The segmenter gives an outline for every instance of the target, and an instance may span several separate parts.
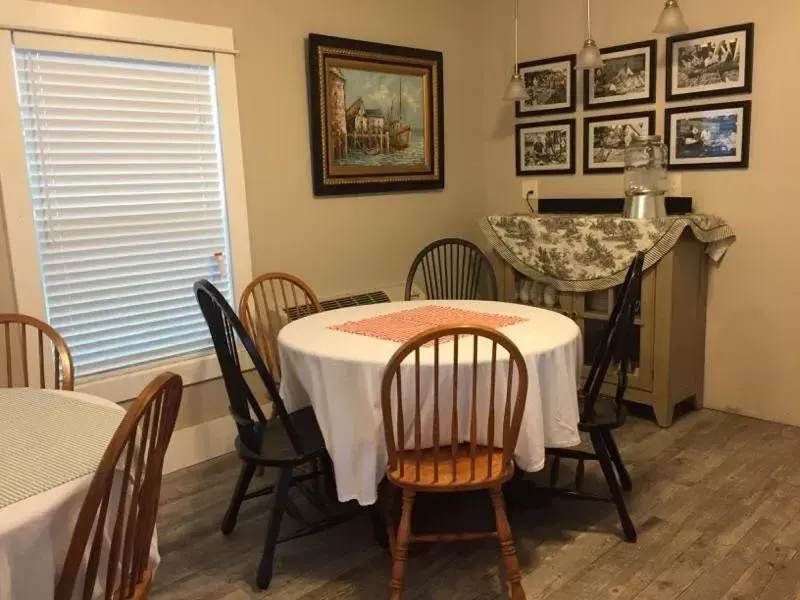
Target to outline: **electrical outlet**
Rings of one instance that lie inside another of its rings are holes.
[[[521,182],[521,190],[523,199],[530,210],[535,211],[538,206],[538,200],[539,196],[538,187],[538,180],[534,179],[523,179]]]
[[[666,195],[671,197],[682,196],[682,179],[681,174],[673,173],[669,173],[667,180],[667,191]]]

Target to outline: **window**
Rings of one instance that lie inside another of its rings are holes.
[[[203,52],[38,34],[13,32],[8,41],[21,159],[1,171],[19,311],[42,315],[64,336],[72,351],[78,383],[121,399],[132,397],[154,373],[171,367],[191,383],[217,375],[207,329],[193,296],[192,283],[201,278],[210,279],[232,302],[236,295],[234,284],[245,285],[249,279],[249,248],[244,207],[232,57]],[[0,96],[7,96],[8,77],[0,78]],[[233,116],[233,127],[224,128],[225,116]],[[116,389],[91,387],[111,381]],[[11,197],[6,197],[6,180],[11,179]],[[25,224],[19,232],[11,223]]]
[[[194,280],[208,277],[232,301],[225,257],[229,257],[223,184],[212,67],[137,61],[16,49],[15,56],[19,100],[33,214],[48,320],[69,343],[78,378],[209,349],[210,338],[191,291]]]

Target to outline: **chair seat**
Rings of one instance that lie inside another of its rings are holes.
[[[252,432],[252,438],[243,439],[244,433],[240,433],[236,440],[236,448],[241,458],[248,461],[266,465],[275,465],[304,462],[315,456],[324,452],[325,448],[324,440],[312,407],[306,407],[289,415],[290,420],[303,444],[303,454],[297,454],[280,419],[274,418],[262,423],[254,422]]]
[[[439,449],[438,459],[434,459],[433,448],[422,451],[419,461],[419,475],[417,465],[417,454],[413,451],[398,451],[398,468],[386,470],[389,480],[401,487],[406,487],[433,492],[454,492],[475,489],[484,489],[506,482],[513,474],[513,461],[503,464],[503,454],[501,449],[491,449],[485,446],[476,446],[475,466],[473,471],[469,444],[460,444],[456,450],[455,471],[450,446],[444,446]],[[436,473],[435,465],[438,461],[438,479]]]
[[[578,427],[580,431],[589,432],[598,429],[615,429],[623,425],[625,422],[627,415],[623,405],[621,412],[618,415],[615,400],[612,396],[600,394],[597,399],[594,407],[595,411],[594,417],[589,421],[583,420],[584,404],[585,397],[581,395],[579,398],[579,406],[582,417]]]

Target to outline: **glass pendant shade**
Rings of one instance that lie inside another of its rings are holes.
[[[503,99],[506,101],[511,101],[516,102],[526,99],[526,94],[523,81],[519,71],[519,0],[514,0],[514,47],[515,53],[514,72],[507,86]]]
[[[504,100],[513,101],[523,101],[526,97],[526,93],[523,81],[521,76],[519,73],[515,73],[511,78],[507,86],[504,96],[503,95]]]
[[[593,69],[602,67],[603,61],[600,51],[596,43],[593,39],[590,38],[585,41],[583,46],[578,55],[577,62],[579,69]]]
[[[677,34],[687,32],[689,28],[685,20],[677,0],[666,0],[665,6],[653,31],[660,34]]]

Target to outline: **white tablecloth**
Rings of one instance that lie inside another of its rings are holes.
[[[92,473],[0,509],[0,600],[44,600],[53,598],[56,583],[63,565],[76,521],[93,474]],[[90,403],[106,405],[123,412],[122,408],[107,400],[78,392],[52,391],[54,403],[65,395]],[[150,551],[150,564],[154,569],[160,561],[155,532]],[[95,588],[94,598],[102,598],[105,572],[102,567],[98,573],[98,583]],[[110,544],[113,519],[109,518],[104,543]],[[76,599],[82,591],[82,580],[73,595]],[[114,515],[114,506],[109,506],[109,514]],[[107,550],[100,555],[107,557]]]
[[[490,313],[524,317],[527,321],[499,329],[517,345],[525,358],[529,374],[529,385],[523,422],[515,454],[516,463],[525,471],[538,471],[544,467],[544,447],[567,447],[579,444],[577,388],[582,362],[581,331],[573,321],[554,312],[510,303],[475,301],[418,301],[381,304],[341,309],[310,316],[291,323],[282,329],[278,337],[282,369],[281,394],[290,412],[312,404],[333,462],[340,501],[357,500],[362,506],[376,502],[378,485],[385,473],[387,458],[381,412],[380,387],[384,369],[400,343],[329,329],[334,325],[432,304]],[[472,361],[472,350],[464,339],[463,360]],[[442,345],[442,364],[452,360],[452,354]],[[488,353],[478,355],[480,361],[489,360]]]

